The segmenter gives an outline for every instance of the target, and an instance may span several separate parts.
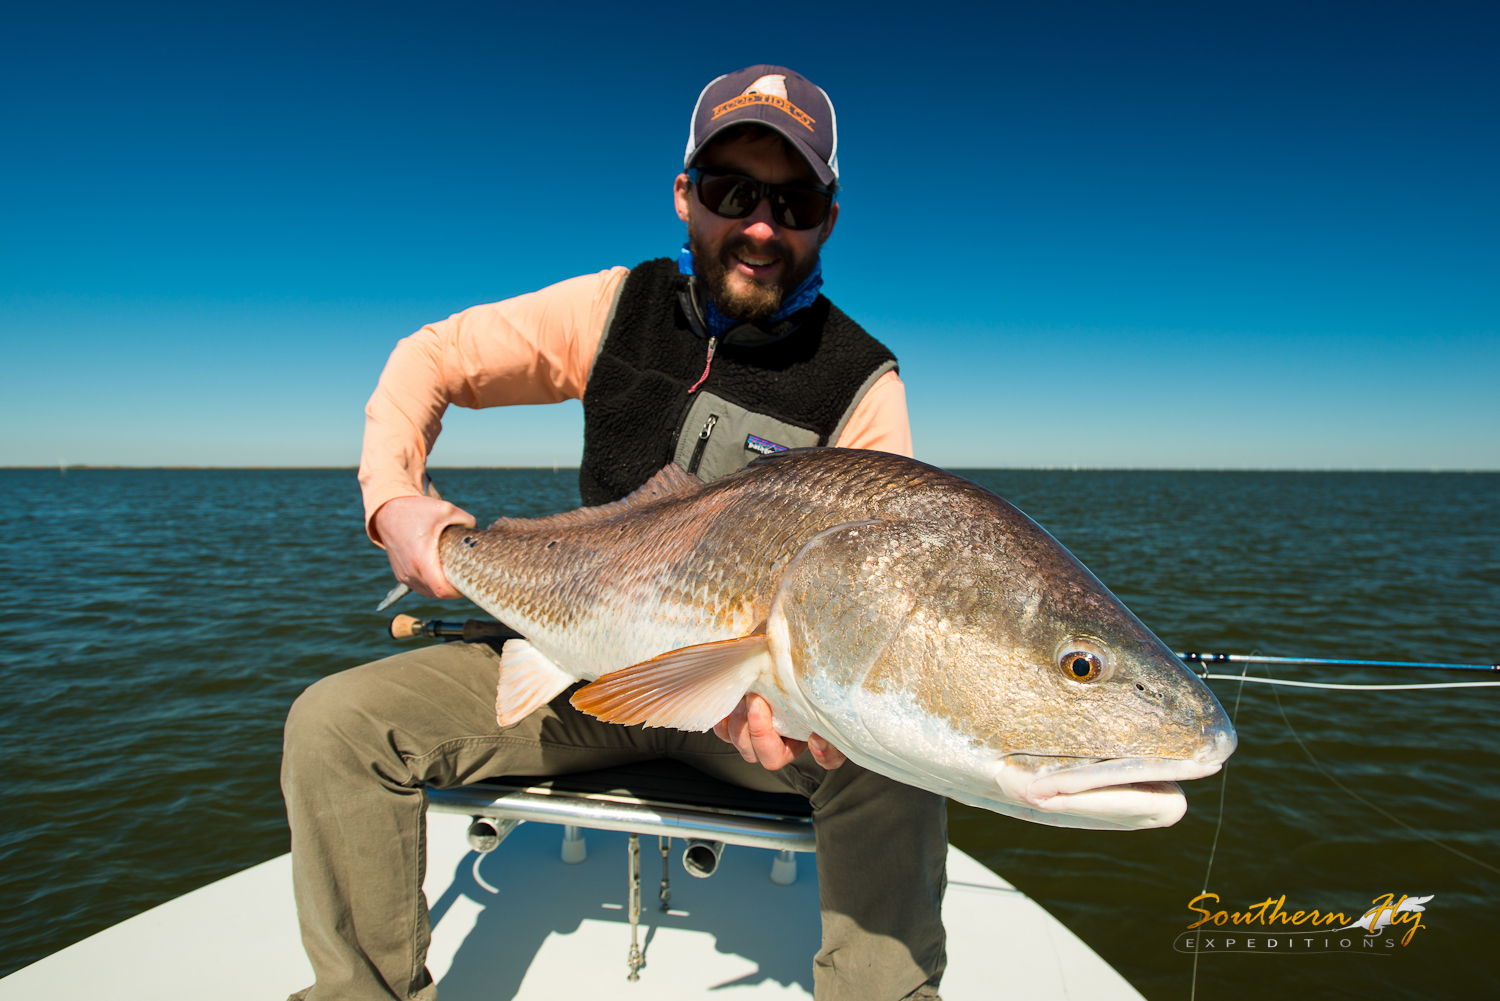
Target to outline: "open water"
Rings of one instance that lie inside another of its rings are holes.
[[[0,727],[7,753],[0,821],[0,975],[155,904],[288,850],[277,779],[281,724],[290,701],[315,678],[393,652],[374,605],[391,583],[383,555],[364,540],[353,470],[304,471],[0,470]],[[1240,749],[1222,776],[1187,784],[1189,817],[1168,831],[1109,833],[1053,830],[954,805],[951,839],[1039,900],[1152,999],[1500,997],[1500,964],[1495,961],[1500,865],[1500,688],[1409,692],[1313,691],[1212,682],[1239,725]],[[1484,663],[1500,660],[1500,474],[967,471],[1051,529],[1175,649]],[[1194,956],[1174,949],[1206,884],[1229,913],[1285,894],[1285,911],[1343,911],[1352,922],[1381,894],[1433,896],[1409,945],[1363,947],[1357,928],[1346,953],[1293,944],[1224,954],[1227,938],[1251,938],[1258,926],[1220,927],[1212,954]],[[443,469],[436,474],[445,495],[480,516],[537,515],[577,506],[575,472]],[[1280,670],[1279,677],[1376,683],[1470,680],[1443,673]],[[470,606],[407,599],[397,610],[459,620]]]

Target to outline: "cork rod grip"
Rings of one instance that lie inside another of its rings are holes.
[[[411,639],[422,635],[422,623],[416,616],[402,614],[398,614],[389,622],[389,633],[392,638],[398,640]]]

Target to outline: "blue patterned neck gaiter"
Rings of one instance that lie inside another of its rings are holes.
[[[781,308],[769,318],[769,322],[779,321],[812,304],[819,294],[823,283],[821,271],[821,259],[819,259],[808,277],[784,300]],[[741,321],[724,316],[715,306],[711,300],[704,300],[705,316],[710,336],[721,337]],[[694,276],[691,245],[686,243],[681,248],[678,260],[679,272],[685,275]]]

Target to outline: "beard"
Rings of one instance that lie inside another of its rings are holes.
[[[746,279],[731,285],[731,270],[734,265],[733,251],[740,247],[752,247],[751,241],[733,235],[716,247],[708,246],[690,219],[688,228],[695,275],[703,282],[715,307],[726,317],[752,323],[768,319],[779,311],[786,296],[796,290],[811,273],[817,261],[816,251],[802,261],[782,242],[752,245],[756,255],[779,257],[785,264],[783,281],[765,285]]]

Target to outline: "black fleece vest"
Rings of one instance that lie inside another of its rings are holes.
[[[699,317],[691,323],[684,307],[690,279],[680,274],[674,259],[660,258],[637,265],[626,278],[596,356],[583,397],[585,433],[579,488],[584,505],[596,505],[625,497],[671,461],[706,479],[731,471],[768,452],[784,447],[829,444],[874,381],[897,366],[894,355],[823,296],[789,320],[796,325],[790,335],[760,345],[719,342],[707,377],[694,393],[687,392],[703,373],[708,347]],[[709,461],[699,468],[709,442],[714,446]]]

